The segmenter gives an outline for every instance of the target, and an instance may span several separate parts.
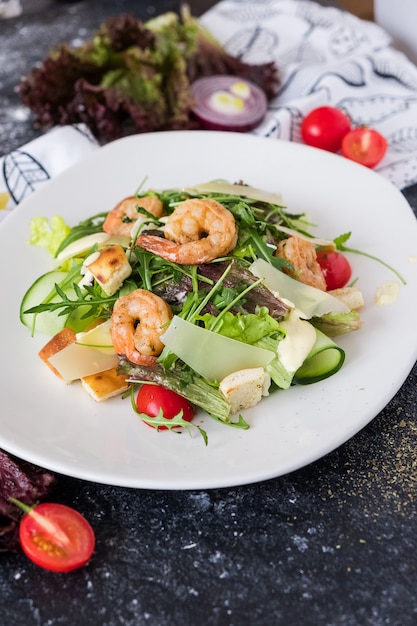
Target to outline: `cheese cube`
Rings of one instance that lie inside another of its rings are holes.
[[[128,389],[128,384],[126,381],[126,375],[121,375],[117,374],[117,369],[115,366],[114,368],[81,378],[81,382],[82,386],[96,402],[101,402],[115,396],[119,395]]]

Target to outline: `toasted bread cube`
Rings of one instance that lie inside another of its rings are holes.
[[[329,291],[328,293],[342,301],[352,311],[360,308],[364,306],[364,301],[363,296],[361,291],[355,287],[343,287],[345,288],[340,288]]]
[[[108,247],[92,255],[93,259],[89,264],[87,258],[85,264],[88,270],[94,277],[108,296],[113,295],[120,287],[125,279],[130,276],[132,269],[125,252],[121,245],[116,244]]]
[[[261,401],[264,391],[265,381],[266,377],[265,370],[261,367],[244,369],[234,372],[225,377],[220,383],[219,388],[229,403],[231,408],[229,413],[233,414],[242,409],[254,406]]]
[[[74,331],[69,328],[64,328],[47,342],[48,343],[39,351],[38,355],[42,360],[54,373],[60,379],[67,383],[71,382],[64,379],[64,378],[60,373],[49,361],[50,358],[62,350],[76,341],[76,335]]]

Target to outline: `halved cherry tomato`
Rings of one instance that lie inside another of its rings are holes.
[[[303,120],[301,126],[301,133],[304,142],[308,145],[332,152],[337,152],[340,150],[343,138],[351,130],[351,120],[345,113],[336,107],[326,106],[322,106],[311,111]]]
[[[93,553],[95,545],[95,537],[93,529],[87,520],[77,511],[65,505],[54,503],[43,503],[31,508],[12,500],[26,512],[20,521],[19,536],[22,549],[26,556],[39,566],[45,569],[56,572],[68,572],[83,566],[88,562]]]
[[[183,397],[175,392],[158,385],[147,384],[143,384],[140,388],[136,398],[136,406],[139,413],[142,413],[150,417],[156,417],[159,413],[161,409],[165,418],[171,419],[178,415],[181,410],[183,411],[182,417],[186,422],[191,422],[194,416],[194,410],[191,404]],[[166,426],[160,426],[159,430],[166,430]]]
[[[385,154],[387,149],[387,142],[384,136],[375,130],[364,127],[359,127],[352,130],[344,136],[342,143],[342,155],[367,167],[372,168],[376,166],[381,161]]]
[[[324,250],[317,250],[317,260],[322,270],[326,282],[327,290],[337,289],[346,286],[352,275],[352,269],[350,264],[346,257],[342,253],[335,251]]]

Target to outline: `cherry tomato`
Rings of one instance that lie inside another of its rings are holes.
[[[53,503],[42,503],[32,508],[18,505],[26,511],[20,523],[19,532],[20,541],[23,552],[37,565],[45,569],[56,572],[67,572],[83,566],[88,562],[92,555],[95,545],[95,537],[93,529],[87,520],[75,510],[65,505]]]
[[[335,251],[324,250],[317,250],[317,260],[322,270],[326,282],[327,290],[337,289],[346,286],[352,275],[352,269],[350,264],[346,257],[342,253]]]
[[[136,405],[139,412],[151,417],[156,417],[159,413],[161,409],[165,418],[172,419],[182,410],[183,412],[182,418],[186,421],[191,422],[194,416],[194,410],[191,404],[183,397],[175,392],[158,385],[147,384],[143,384],[139,390],[136,399]],[[166,430],[166,426],[160,426],[159,429]]]
[[[378,131],[364,127],[359,127],[352,130],[344,136],[342,143],[342,152],[343,156],[370,168],[375,167],[381,161],[385,154],[387,149],[387,141]]]
[[[311,111],[303,120],[301,127],[301,133],[304,142],[308,145],[332,152],[337,152],[340,150],[343,138],[351,130],[351,120],[345,113],[336,107],[326,106],[322,106]]]

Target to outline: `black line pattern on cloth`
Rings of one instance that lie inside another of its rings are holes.
[[[311,65],[318,65],[326,62],[326,58],[324,52],[316,48],[314,44],[310,42],[306,42],[301,51],[299,47],[290,47],[279,54],[279,63],[281,67],[287,67],[292,64],[305,62]]]
[[[14,202],[18,204],[26,197],[51,178],[49,173],[40,162],[28,153],[20,150],[15,150],[5,156],[3,163],[3,175],[6,186]]]
[[[296,6],[295,15],[296,16],[306,21],[310,26],[310,31],[317,27],[328,29],[332,27],[335,21],[335,13],[329,8],[325,11],[323,11],[323,7],[317,4],[309,2],[304,2],[300,1]],[[338,19],[343,18],[343,14],[338,13]]]
[[[361,46],[370,42],[369,37],[355,25],[357,27],[351,26],[348,14],[338,13],[338,20],[335,22],[335,15],[331,8],[328,7],[326,12],[323,12],[322,7],[300,2],[300,6],[296,9],[296,15],[305,21],[309,26],[308,30],[304,34],[303,38],[299,46],[298,57],[299,61],[306,60],[305,48],[309,45],[307,41],[317,30],[327,31],[324,35],[328,40],[328,49],[330,53],[336,57],[341,58],[348,56],[354,52]]]
[[[95,145],[99,145],[97,140],[89,128],[84,124],[73,124],[72,127],[73,129],[89,140],[89,142]]]
[[[276,130],[277,134],[277,138],[282,138],[287,139],[291,141],[297,142],[301,142],[301,125],[303,117],[302,113],[299,109],[294,106],[284,107],[283,109],[285,117],[288,117],[284,125],[281,121],[277,121],[277,126]],[[285,136],[288,134],[288,137]]]
[[[223,17],[234,22],[247,23],[251,23],[263,20],[267,20],[279,14],[281,12],[276,9],[276,2],[273,0],[256,0],[256,3],[251,0],[239,0],[233,3],[228,3],[225,7],[220,6],[218,10],[218,14]]]
[[[417,126],[413,127],[409,127],[400,129],[388,135],[387,140],[391,148],[395,151],[399,153],[417,153]]]
[[[361,125],[374,126],[380,124],[385,120],[402,113],[410,109],[412,104],[417,104],[417,97],[407,96],[394,96],[387,94],[378,94],[373,96],[355,97],[346,97],[341,99],[338,104],[341,108],[347,112],[356,125]]]
[[[270,121],[272,122],[270,126],[266,131],[263,136],[268,137],[280,138],[280,125],[278,121],[274,119]]]
[[[378,167],[378,173],[383,175],[394,184],[397,179],[398,173],[400,171],[403,182],[402,188],[404,188],[417,183],[417,155],[411,156],[408,154],[404,154],[404,155],[392,161],[386,165],[382,165]]]
[[[227,0],[219,5],[219,15],[229,22],[229,28],[223,32],[224,46],[234,55],[254,63],[274,60],[282,68],[280,89],[275,98],[269,102],[267,114],[259,128],[254,131],[258,135],[300,142],[300,127],[304,114],[314,106],[327,105],[339,107],[347,112],[355,124],[376,127],[385,135],[389,148],[385,160],[376,169],[400,189],[417,182],[417,118],[414,113],[417,106],[417,76],[414,66],[400,53],[392,49],[390,37],[376,25],[360,20],[346,11],[331,7],[324,7],[309,0],[299,0],[292,2],[285,0]]]
[[[340,25],[332,35],[329,40],[329,49],[331,53],[340,58],[347,56],[355,52],[360,46],[369,41],[369,39],[361,32],[354,29],[348,25]]]
[[[278,45],[278,35],[274,32],[257,26],[253,28],[243,29],[234,34],[226,44],[229,53],[240,59],[244,58],[250,53],[251,58],[259,56],[268,60],[273,57],[273,51]]]
[[[394,132],[387,135],[386,138],[390,148],[392,159],[390,163],[380,166],[379,171],[389,179],[393,181],[395,180],[398,168],[402,171],[404,186],[408,186],[409,184],[416,183],[417,179],[417,125],[399,129]]]
[[[402,63],[400,68],[398,64],[394,64],[389,60],[382,56],[383,57],[374,57],[369,59],[372,66],[373,71],[376,76],[385,80],[392,80],[409,89],[417,92],[417,80],[415,75],[408,71],[408,66],[406,67]]]
[[[286,102],[298,97],[308,95],[321,89],[324,83],[329,77],[333,77],[343,82],[352,87],[362,87],[366,85],[364,71],[360,63],[353,61],[348,61],[341,65],[337,63],[333,69],[331,65],[327,65],[327,69],[318,75],[316,68],[310,67],[295,69],[282,86],[278,95],[280,102]]]
[[[265,137],[301,142],[301,124],[303,117],[302,111],[294,105],[277,107],[276,111],[269,110],[261,128],[254,131],[257,135]]]
[[[300,62],[305,60],[309,63],[311,63],[310,57],[311,51],[314,47],[309,40],[310,36],[319,28],[326,30],[331,30],[333,23],[333,19],[326,13],[322,13],[320,7],[308,4],[300,3],[295,12],[295,15],[304,21],[308,25],[308,29],[303,34],[300,44],[293,49],[293,61]]]

